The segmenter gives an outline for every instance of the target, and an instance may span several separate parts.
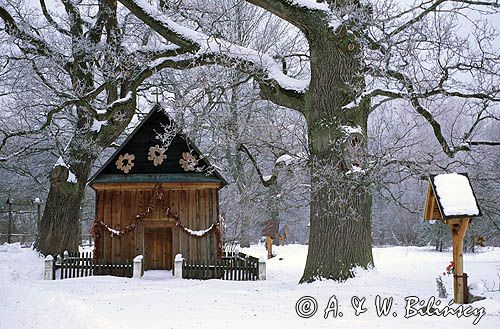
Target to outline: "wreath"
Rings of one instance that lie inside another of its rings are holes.
[[[155,145],[154,147],[150,147],[149,149],[148,156],[148,160],[153,161],[154,166],[157,166],[162,164],[162,163],[167,157],[165,153],[165,149],[159,146],[160,145]]]
[[[120,155],[116,162],[117,169],[123,171],[126,175],[131,170],[134,165],[133,161],[135,160],[135,155],[126,153],[124,155]]]

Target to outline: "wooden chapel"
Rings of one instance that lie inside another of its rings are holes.
[[[157,104],[106,162],[88,182],[96,194],[96,219],[94,223],[93,233],[96,244],[94,258],[106,261],[121,261],[130,260],[139,255],[144,255],[144,269],[172,269],[175,255],[181,253],[186,260],[214,263],[221,250],[218,196],[219,189],[226,185],[226,181],[208,161],[186,135],[180,131],[167,113]]]

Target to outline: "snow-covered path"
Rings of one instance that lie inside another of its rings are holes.
[[[148,272],[145,278],[138,280],[109,277],[96,277],[51,281],[42,281],[43,260],[30,250],[21,248],[17,245],[0,246],[0,329],[47,328],[99,329],[106,328],[288,328],[500,328],[500,292],[485,292],[486,300],[472,304],[474,308],[485,307],[486,314],[476,326],[471,325],[475,317],[458,317],[416,316],[408,319],[404,318],[405,308],[405,297],[413,295],[425,300],[436,294],[435,278],[442,272],[451,259],[451,253],[438,253],[426,248],[404,247],[375,248],[374,253],[377,269],[369,271],[360,271],[357,278],[342,283],[324,282],[302,285],[297,284],[303,268],[308,246],[291,245],[274,249],[278,256],[268,261],[268,280],[257,282],[240,282],[213,280],[204,281],[175,279],[165,272]],[[464,265],[471,282],[484,281],[498,291],[500,282],[500,248],[471,255],[465,255]],[[296,302],[303,296],[311,296],[318,302],[318,312],[310,318],[300,318],[295,311]],[[378,317],[374,305],[376,295],[394,298],[394,305],[390,315]],[[324,318],[324,311],[333,294],[337,299],[342,316]],[[356,316],[350,302],[353,296],[366,297],[366,313]],[[266,254],[263,247],[256,246],[243,251],[258,256]],[[452,293],[451,276],[444,277],[448,292]]]

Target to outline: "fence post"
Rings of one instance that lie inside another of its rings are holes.
[[[44,279],[45,280],[54,280],[55,278],[55,274],[54,259],[52,255],[47,255],[45,259]]]
[[[40,228],[41,214],[41,201],[39,197],[35,198],[34,203],[35,204],[37,205],[37,215],[36,230],[37,236],[38,236]]]
[[[12,202],[10,198],[8,198],[6,202],[8,205],[8,218],[7,237],[7,243],[11,243],[12,225],[12,219],[13,221],[12,214]]]
[[[182,269],[184,259],[182,256],[182,254],[178,254],[175,256],[174,267],[174,274],[175,278],[180,278],[181,280],[183,276]]]
[[[258,280],[266,280],[266,262],[264,257],[260,257],[259,260],[258,267],[259,271],[258,276]]]
[[[143,263],[143,256],[141,255],[139,255],[135,257],[133,261],[133,276],[131,277],[139,279],[142,277],[143,271],[142,273]]]

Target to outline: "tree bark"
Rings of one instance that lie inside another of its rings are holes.
[[[326,29],[321,36],[317,30],[309,39],[311,55],[311,82],[308,93],[305,115],[308,125],[311,176],[310,235],[307,260],[301,282],[310,282],[323,279],[343,281],[355,275],[353,271],[355,267],[367,268],[373,265],[371,229],[371,196],[368,183],[363,172],[356,172],[356,169],[366,168],[367,123],[369,104],[363,104],[356,109],[343,112],[342,107],[354,100],[357,92],[363,87],[363,78],[360,70],[361,66],[358,57],[359,47],[342,26],[335,34]]]
[[[46,255],[50,254],[54,255],[61,254],[65,251],[76,252],[78,250],[80,215],[80,209],[84,196],[86,183],[91,171],[92,166],[96,158],[96,153],[92,154],[88,148],[81,147],[85,144],[85,135],[79,135],[75,134],[67,149],[67,162],[63,165],[57,164],[53,168],[50,174],[50,187],[44,212],[40,223],[38,236],[34,247],[43,254]],[[76,184],[73,180],[69,180],[70,173],[76,176]]]
[[[50,176],[50,187],[44,212],[40,224],[38,236],[35,245],[36,249],[45,255],[56,255],[61,254],[66,251],[74,252],[78,250],[80,214],[80,206],[84,196],[85,182],[76,184],[68,182],[69,169],[63,166],[55,166],[52,170]]]

